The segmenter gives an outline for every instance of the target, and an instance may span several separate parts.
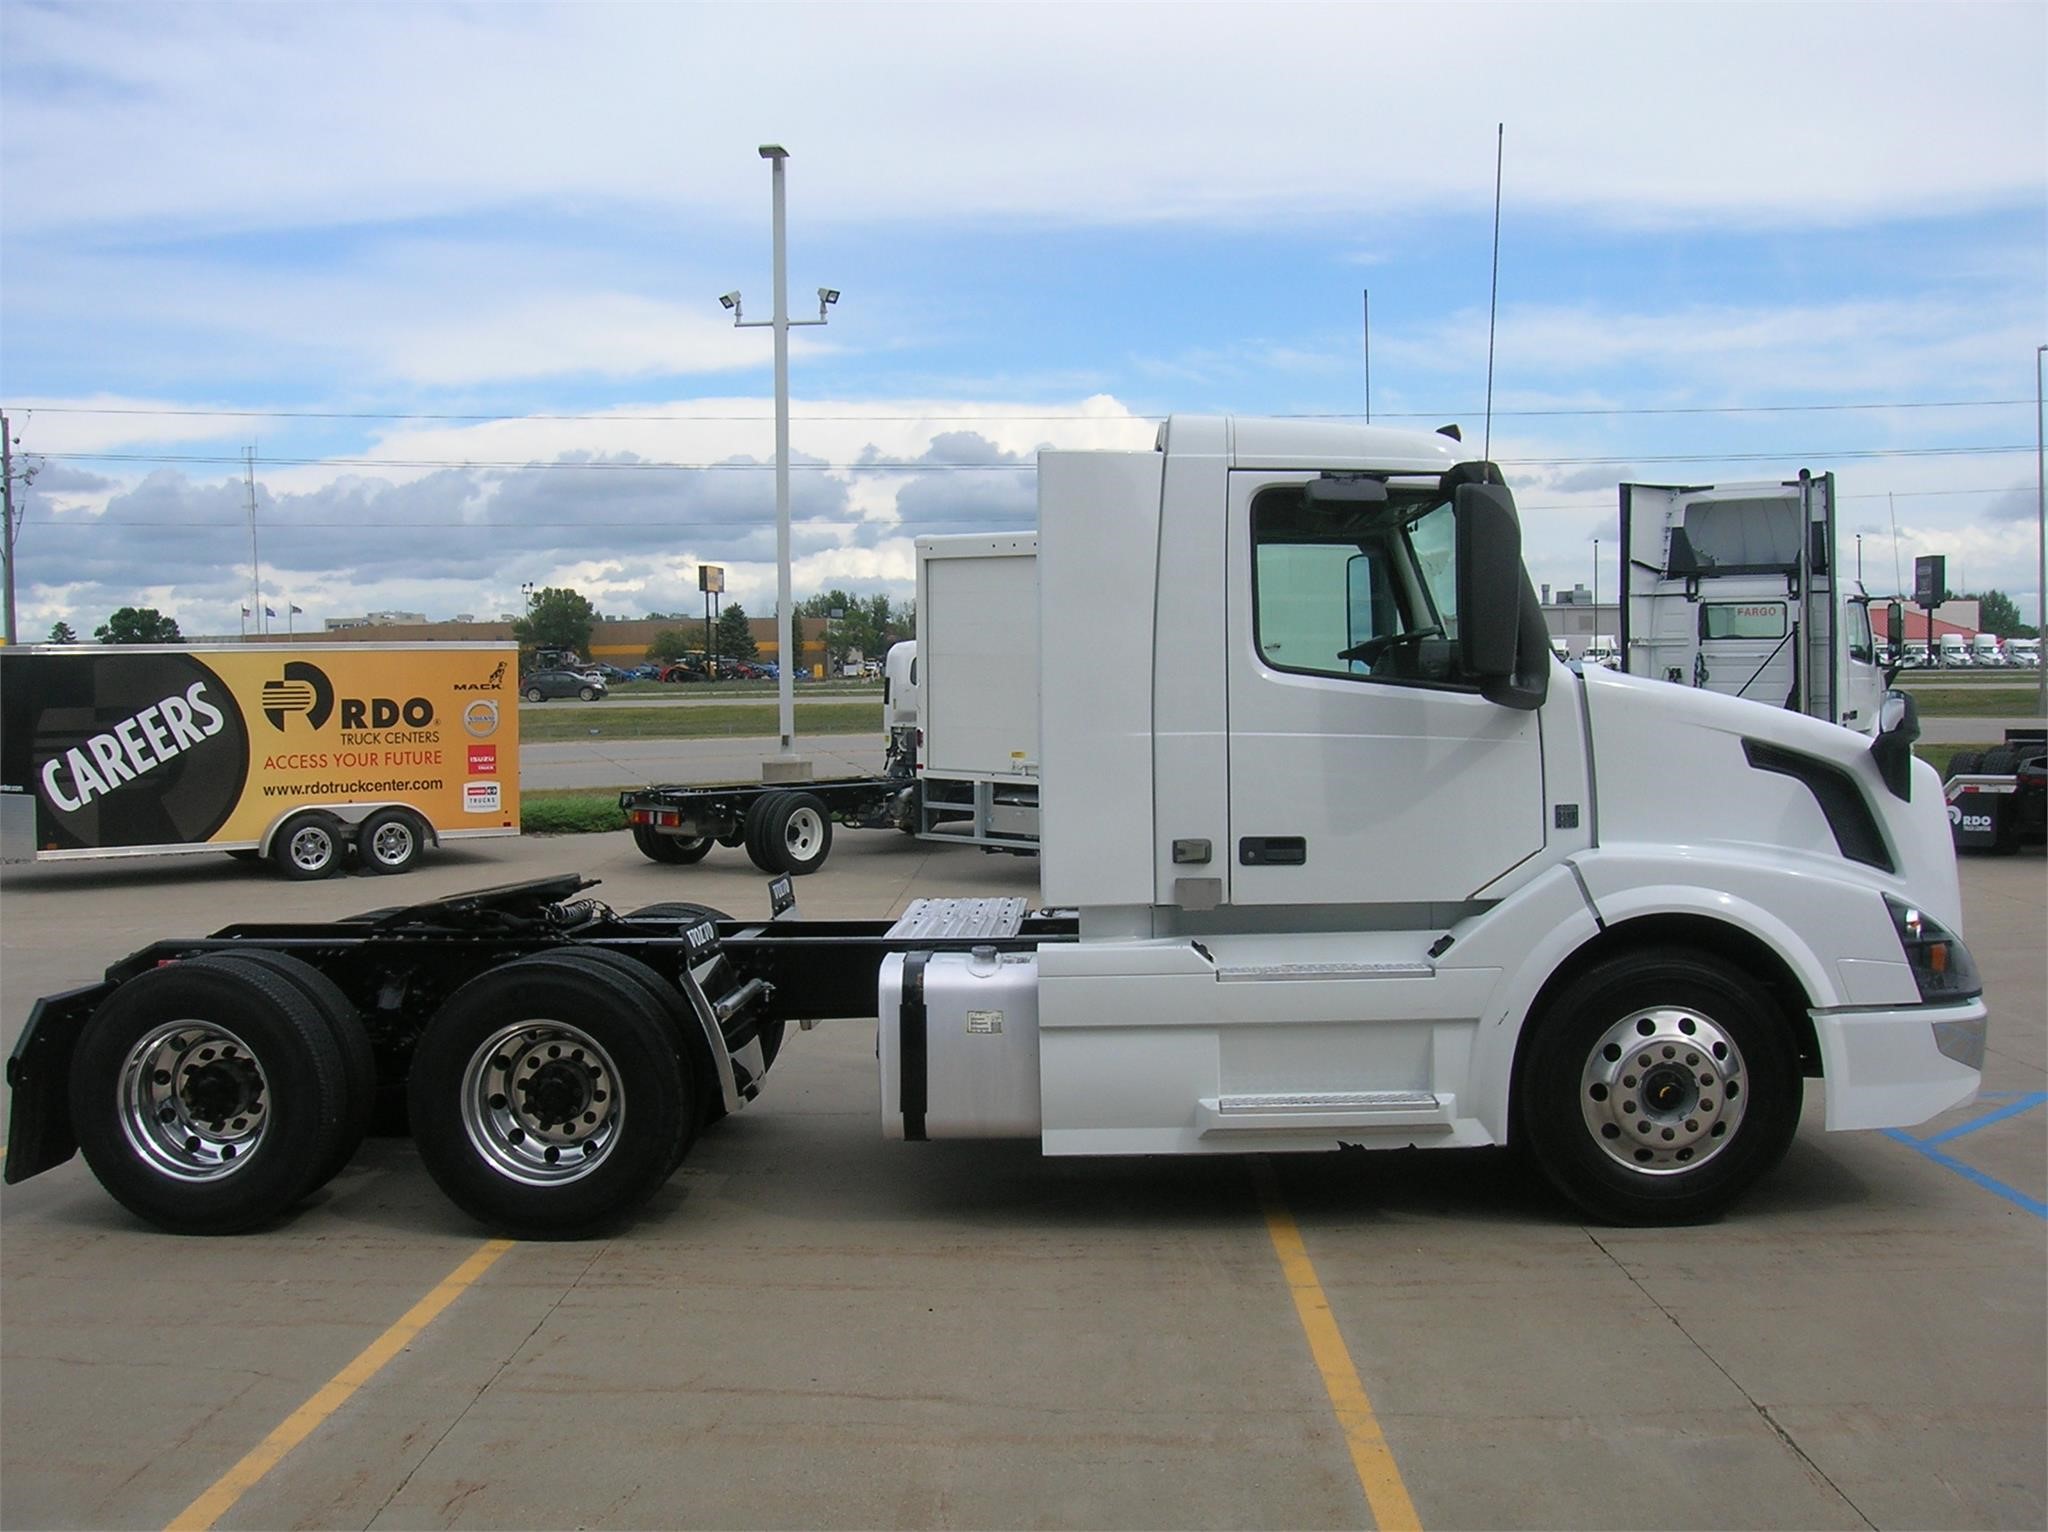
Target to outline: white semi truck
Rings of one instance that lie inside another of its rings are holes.
[[[1719,1213],[1785,1153],[1817,1075],[1829,1130],[1909,1126],[1970,1100],[1979,1087],[1987,1011],[1961,928],[1958,876],[1938,777],[1914,756],[1911,700],[1891,697],[1874,742],[1796,713],[1555,660],[1522,561],[1514,503],[1492,464],[1463,462],[1450,438],[1324,422],[1173,417],[1151,451],[1045,452],[1039,460],[1041,874],[1047,912],[1014,900],[918,900],[900,919],[804,921],[778,879],[773,920],[735,920],[683,903],[617,914],[573,875],[325,924],[253,922],[151,944],[84,988],[40,1001],[13,1056],[8,1181],[43,1172],[80,1146],[108,1190],[141,1216],[178,1231],[241,1229],[276,1214],[349,1158],[371,1092],[403,1079],[421,1160],[459,1206],[510,1233],[567,1237],[618,1223],[674,1171],[702,1123],[749,1103],[765,1085],[790,1022],[874,1020],[886,1134],[907,1140],[1021,1136],[1058,1155],[1518,1146],[1578,1208],[1601,1220],[1666,1223]]]
[[[1873,735],[1886,686],[1884,666],[1874,641],[1867,595],[1837,570],[1834,476],[1803,473],[1789,481],[1676,487],[1638,484],[1620,486],[1624,599],[1621,616],[1621,667],[1630,673],[1781,706]]]

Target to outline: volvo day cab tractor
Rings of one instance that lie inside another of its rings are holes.
[[[1874,735],[1886,684],[1863,588],[1837,572],[1834,476],[1803,473],[1791,481],[1674,487],[1624,483],[1620,490],[1624,590],[1621,664],[1629,673],[1781,706]]]
[[[375,1088],[403,1082],[422,1162],[461,1208],[509,1233],[560,1237],[616,1224],[667,1179],[700,1129],[771,1087],[789,1024],[867,1017],[876,1025],[883,1133],[904,1140],[1024,1137],[1055,1156],[1511,1146],[1523,1150],[1567,1198],[1598,1220],[1667,1223],[1716,1215],[1784,1155],[1818,1076],[1827,1129],[1909,1126],[1970,1100],[1979,1086],[1987,1014],[1968,949],[1939,779],[1911,756],[1911,701],[1892,698],[1875,741],[1797,713],[1555,659],[1522,562],[1514,502],[1493,465],[1463,460],[1453,439],[1336,423],[1173,417],[1151,451],[1041,453],[1038,466],[1042,913],[1017,900],[919,900],[893,921],[738,920],[682,903],[615,913],[573,875],[327,924],[248,923],[150,945],[83,988],[40,1002],[11,1061],[10,1182],[50,1169],[78,1146],[114,1196],[172,1230],[245,1228],[285,1209],[349,1158]]]

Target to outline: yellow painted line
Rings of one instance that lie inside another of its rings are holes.
[[[1262,1158],[1254,1164],[1254,1179],[1271,1241],[1282,1266],[1300,1322],[1345,1440],[1359,1481],[1380,1532],[1421,1532],[1419,1518],[1345,1343],[1293,1217],[1281,1201],[1270,1164]]]
[[[275,1466],[335,1412],[515,1244],[503,1239],[486,1242],[301,1406],[255,1448],[173,1519],[166,1532],[206,1532]]]

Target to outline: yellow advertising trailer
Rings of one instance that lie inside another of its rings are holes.
[[[288,879],[328,877],[352,861],[367,873],[405,873],[433,843],[519,833],[518,664],[514,645],[480,644],[263,644],[15,647],[0,653],[0,861],[20,862],[209,851],[269,860]]]

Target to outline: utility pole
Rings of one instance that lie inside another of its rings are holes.
[[[260,565],[258,554],[256,498],[253,471],[255,446],[244,448],[245,460],[245,472],[248,500],[248,513],[252,558],[252,599],[251,610],[259,639],[263,636],[263,608],[260,590]]]
[[[785,164],[789,154],[781,145],[766,144],[757,152],[772,164],[773,318],[767,321],[743,321],[740,295],[737,291],[722,295],[720,302],[734,314],[735,327],[772,327],[774,338],[778,592],[777,607],[779,746],[778,760],[763,764],[764,781],[800,780],[809,775],[809,763],[796,758],[794,744],[791,542],[789,490],[789,424],[788,329],[794,326],[827,324],[827,311],[841,296],[836,289],[818,288],[819,316],[816,320],[793,320],[788,317],[786,269]]]
[[[4,640],[10,647],[17,642],[15,587],[15,546],[17,522],[14,504],[14,486],[11,454],[12,438],[11,429],[4,414],[0,414],[0,511],[4,511],[5,575],[4,600]]]

